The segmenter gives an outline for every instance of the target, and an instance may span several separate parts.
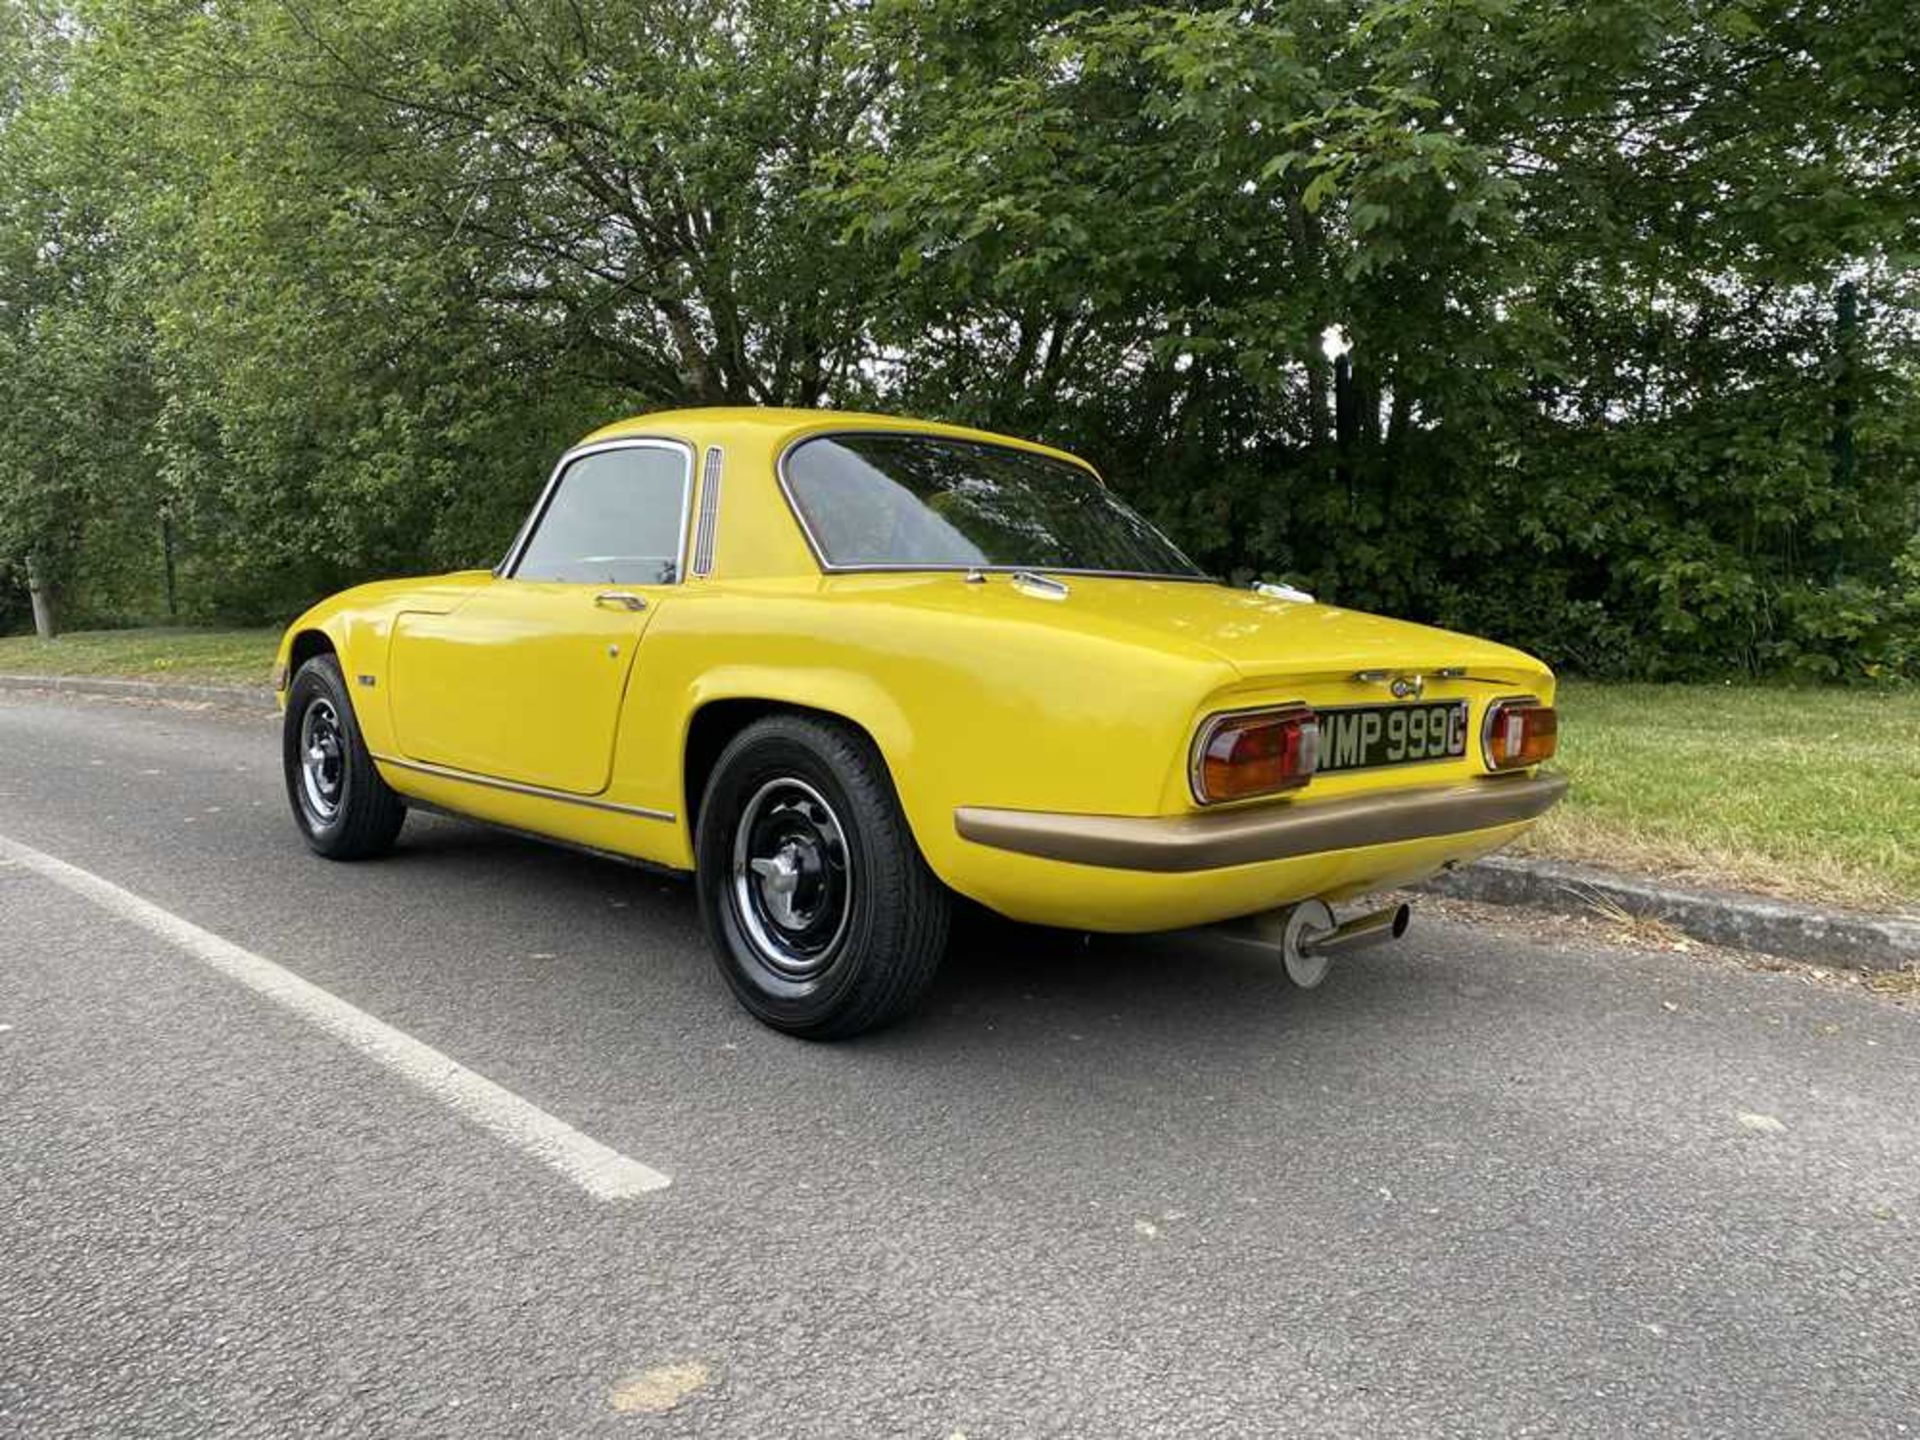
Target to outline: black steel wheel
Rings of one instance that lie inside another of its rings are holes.
[[[298,826],[311,847],[326,858],[345,860],[370,858],[390,849],[406,818],[405,802],[383,781],[362,739],[337,660],[328,653],[305,662],[290,684],[283,726],[283,764],[287,793]]]
[[[805,983],[831,965],[852,913],[854,876],[843,824],[821,792],[795,776],[768,779],[750,796],[734,829],[730,904],[743,930],[754,962],[766,970],[769,982]]]
[[[770,717],[747,727],[722,751],[698,812],[697,868],[702,907],[723,974],[745,1008],[775,1029],[814,1039],[844,1038],[885,1024],[910,1010],[930,985],[945,949],[952,897],[925,866],[878,752],[862,733],[823,718],[795,714]]]
[[[343,725],[333,701],[325,695],[314,695],[303,709],[299,718],[301,785],[300,802],[304,817],[315,827],[324,827],[337,819],[346,784],[346,739]]]

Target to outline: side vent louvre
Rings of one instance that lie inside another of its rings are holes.
[[[701,488],[701,494],[691,575],[703,578],[711,573],[713,563],[716,526],[721,487],[723,452],[719,446],[710,446],[707,450]]]

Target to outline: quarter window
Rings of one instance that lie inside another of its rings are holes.
[[[556,485],[514,572],[519,580],[583,583],[662,584],[678,581],[690,465],[688,454],[678,447],[628,446],[586,454],[568,465]]]

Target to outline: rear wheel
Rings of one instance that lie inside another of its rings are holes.
[[[697,872],[703,911],[723,974],[743,1005],[766,1024],[788,1033],[815,1039],[844,1038],[882,1025],[909,1011],[931,985],[946,945],[952,899],[922,859],[879,755],[863,734],[833,722],[798,714],[759,720],[734,738],[719,757],[702,799],[697,838]]]
[[[283,766],[289,800],[298,826],[312,848],[327,858],[343,860],[370,858],[390,849],[407,816],[404,802],[381,778],[361,737],[338,662],[331,654],[317,656],[303,664],[290,685],[283,725]]]

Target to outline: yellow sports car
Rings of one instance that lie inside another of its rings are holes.
[[[1404,906],[1336,923],[1329,902],[1421,878],[1509,843],[1562,794],[1565,781],[1536,770],[1555,748],[1554,677],[1528,655],[1488,641],[1324,605],[1285,587],[1230,588],[1206,576],[1072,455],[1021,440],[925,421],[832,412],[710,409],[642,416],[599,430],[565,455],[497,568],[365,585],[323,601],[292,624],[278,654],[286,783],[296,822],[320,855],[353,860],[386,851],[414,803],[693,874],[722,972],[745,1007],[771,1026],[807,1037],[849,1036],[903,1014],[925,992],[943,955],[955,894],[1019,921],[1105,932],[1151,932],[1227,921],[1273,949],[1299,984],[1317,984],[1331,954],[1403,931]]]

